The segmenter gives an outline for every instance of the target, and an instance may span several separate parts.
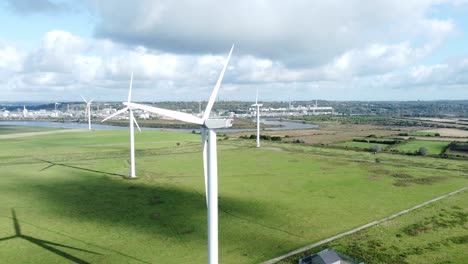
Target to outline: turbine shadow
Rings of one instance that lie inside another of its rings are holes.
[[[75,169],[90,172],[104,174],[112,176],[124,177],[128,177],[127,175],[109,172],[102,171],[85,168],[74,165],[70,165],[61,163],[56,163],[51,161],[40,159],[36,159],[38,160],[45,163],[48,163],[49,165],[38,171],[40,171],[41,172],[46,170],[55,166],[60,166]]]
[[[78,264],[85,264],[90,263],[54,247],[60,247],[70,249],[87,253],[101,255],[100,253],[95,252],[74,247],[50,241],[40,239],[30,236],[22,234],[20,225],[14,209],[11,210],[12,214],[13,224],[15,232],[15,235],[10,237],[0,238],[0,241],[4,241],[17,238],[26,240],[44,249]]]

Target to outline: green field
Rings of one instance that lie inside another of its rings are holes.
[[[389,146],[387,144],[375,143],[358,142],[354,141],[348,141],[344,142],[333,144],[333,146],[337,146],[344,147],[362,149],[370,149],[374,146],[377,145],[381,147],[381,149],[384,149]]]
[[[412,136],[428,137],[431,137],[440,136],[440,134],[435,132],[424,132],[418,131],[420,132],[412,132],[407,135]]]
[[[40,127],[16,126],[3,125],[0,125],[0,135],[12,134],[19,133],[35,132],[39,132],[56,130],[59,128]]]
[[[136,134],[137,180],[126,180],[121,177],[128,174],[128,131],[94,131],[65,133],[0,140],[0,255],[3,262],[12,263],[87,263],[206,263],[206,209],[199,135],[172,132],[148,131]],[[373,162],[376,156],[368,153],[271,142],[264,142],[261,149],[254,148],[254,142],[247,140],[221,140],[219,144],[219,203],[220,263],[258,263],[311,243],[348,230],[466,186],[468,169],[466,162],[460,161],[386,154],[377,154],[382,160],[381,164]],[[22,236],[10,239],[3,239],[14,235],[20,228]]]
[[[397,147],[393,148],[391,148],[400,152],[409,153],[416,153],[421,147],[425,147],[429,149],[428,154],[436,155],[441,154],[444,150],[450,143],[450,142],[445,141],[441,141],[419,140],[410,140],[406,142],[406,143],[398,145]]]
[[[382,263],[416,264],[433,263],[465,263],[467,255],[465,251],[468,243],[468,192],[465,191],[384,223],[340,239],[282,261],[279,263],[297,263],[300,258],[317,252],[326,248],[331,248],[351,256],[359,257],[367,263],[377,264]]]

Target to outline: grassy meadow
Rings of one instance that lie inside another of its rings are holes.
[[[334,144],[332,145],[335,146],[346,147],[350,148],[365,149],[369,150],[370,149],[377,145],[378,146],[382,149],[384,149],[388,147],[389,145],[386,144],[376,143],[359,142],[353,141],[345,141],[347,142],[342,142]]]
[[[151,131],[136,134],[136,168],[138,179],[129,180],[122,178],[129,173],[128,131],[93,131],[89,132],[75,132],[6,139],[0,140],[0,256],[5,263],[134,263],[203,263],[207,260],[206,209],[200,141],[200,136],[186,133]],[[468,167],[464,161],[360,152],[324,148],[295,144],[264,142],[262,149],[256,149],[252,140],[229,139],[218,142],[219,182],[219,217],[220,263],[258,263],[311,243],[340,233],[466,186]],[[382,161],[376,164],[375,157],[379,157]]]
[[[444,150],[450,143],[451,142],[445,141],[440,141],[420,140],[410,140],[392,149],[399,151],[399,152],[410,153],[414,153],[418,151],[421,147],[426,147],[428,150],[428,154],[431,154],[436,155],[441,154]]]
[[[465,263],[467,255],[465,251],[468,240],[467,224],[468,212],[468,191],[450,197],[384,223],[356,233],[284,260],[279,263],[297,263],[298,258],[315,253],[326,248],[333,248],[343,253],[363,259],[367,263],[377,264],[382,263],[418,264],[431,263]]]
[[[40,132],[56,130],[58,128],[40,127],[18,126],[0,125],[0,135],[14,134],[19,133],[38,132]]]

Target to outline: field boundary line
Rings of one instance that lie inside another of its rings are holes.
[[[263,264],[271,264],[276,263],[284,259],[311,249],[324,244],[331,242],[335,240],[357,232],[362,230],[382,223],[397,217],[415,210],[448,197],[455,195],[468,189],[468,186],[462,188],[439,197],[430,200],[399,212],[391,215],[387,217],[377,220],[356,228],[323,240],[314,243],[295,250],[283,255],[267,261],[263,262]]]

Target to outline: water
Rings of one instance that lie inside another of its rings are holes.
[[[0,125],[17,126],[25,126],[48,127],[56,128],[77,129],[88,129],[88,123],[76,123],[72,122],[68,123],[57,122],[43,121],[0,121]],[[268,125],[274,125],[278,127],[267,128],[264,130],[269,130],[273,131],[295,129],[305,129],[318,128],[318,125],[312,124],[306,124],[295,122],[282,121],[272,120],[261,120],[261,123]],[[92,130],[126,130],[129,129],[125,126],[116,126],[97,124],[92,124]],[[144,127],[143,130],[158,130],[171,131],[186,132],[190,133],[194,130],[198,133],[200,132],[199,129],[187,129],[165,128],[150,128]],[[243,132],[256,131],[256,129],[234,129],[231,128],[227,129],[221,129],[215,130],[222,133],[237,132]]]

